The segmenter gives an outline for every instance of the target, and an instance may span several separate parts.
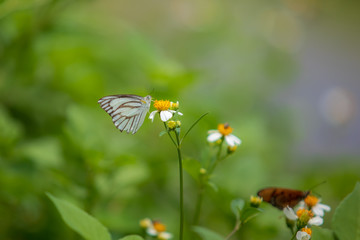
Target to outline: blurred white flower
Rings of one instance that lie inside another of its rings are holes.
[[[302,225],[306,225],[307,224],[312,225],[319,226],[323,224],[323,219],[319,216],[314,216],[314,215],[311,210],[307,210],[302,208],[298,209],[296,213],[295,213],[293,209],[288,206],[283,209],[283,211],[284,213],[287,218],[294,221],[299,219],[303,222]]]
[[[241,140],[237,137],[236,136],[231,134],[233,130],[227,123],[223,124],[219,124],[217,130],[209,130],[208,133],[207,141],[210,142],[215,142],[220,139],[223,138],[224,138],[227,144],[231,147],[233,147],[241,144]]]
[[[311,235],[306,232],[302,231],[298,231],[296,235],[296,239],[299,240],[309,240],[311,237]]]

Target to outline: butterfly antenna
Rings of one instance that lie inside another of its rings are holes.
[[[319,183],[318,183],[310,188],[309,187],[309,191],[317,187],[322,184],[323,184],[327,182],[325,179],[324,181],[323,181]]]

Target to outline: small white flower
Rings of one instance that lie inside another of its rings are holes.
[[[296,239],[299,240],[308,240],[312,237],[307,233],[302,231],[298,231],[296,235]]]
[[[291,208],[288,206],[284,208],[283,211],[285,215],[289,220],[293,220],[294,221],[298,219],[300,219],[299,218],[292,208]],[[310,218],[308,222],[306,222],[310,225],[312,225],[319,226],[323,224],[323,219],[319,216],[315,216],[311,218]],[[299,208],[298,210],[300,210]]]
[[[227,124],[219,124],[217,130],[209,130],[208,133],[207,141],[210,142],[214,142],[224,137],[225,140],[227,144],[231,147],[233,147],[241,144],[241,140],[237,137],[236,136],[231,134],[231,133],[233,129]]]
[[[151,221],[150,224],[148,222],[146,218],[146,224],[143,225],[146,226],[147,226],[146,231],[147,234],[152,237],[155,237],[160,240],[167,240],[171,238],[172,238],[172,234],[167,232],[165,232],[166,228],[164,224],[159,221],[155,221],[149,220]],[[145,221],[141,221],[141,223],[145,223]]]
[[[160,119],[164,122],[165,122],[172,118],[174,113],[176,113],[181,116],[184,115],[180,112],[178,112],[174,110],[169,109],[171,104],[170,101],[165,100],[155,100],[154,106],[157,110],[154,111],[150,113],[149,118],[150,119],[153,121],[156,113],[159,113],[160,115]]]
[[[323,217],[325,211],[328,212],[331,210],[330,206],[320,203],[321,201],[321,199],[319,199],[315,196],[310,195],[303,199],[305,200],[300,202],[300,207],[301,205],[304,209],[306,205],[309,209],[311,209],[314,214],[314,215],[318,216]]]

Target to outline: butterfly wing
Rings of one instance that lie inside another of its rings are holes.
[[[142,97],[135,95],[112,95],[101,98],[98,102],[103,109],[111,116],[114,124],[121,132],[125,131],[129,133],[135,134],[141,126],[143,124],[146,114],[150,108],[151,96]]]
[[[282,188],[270,187],[261,190],[256,194],[261,197],[262,197],[264,201],[269,203],[275,207],[281,210],[285,207],[288,206],[292,208],[296,205],[302,200],[310,193],[297,190]]]

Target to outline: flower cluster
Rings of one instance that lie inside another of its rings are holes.
[[[314,196],[310,195],[304,199],[304,201],[299,202],[299,206],[295,212],[292,208],[288,207],[284,208],[283,211],[287,219],[288,227],[292,228],[296,221],[296,238],[299,240],[309,240],[311,237],[311,225],[319,226],[323,224],[323,217],[325,211],[330,211],[330,206],[320,203],[320,199]]]
[[[172,234],[167,232],[166,231],[166,226],[162,223],[161,222],[156,220],[152,220],[148,218],[147,218],[140,220],[140,226],[145,230],[146,234],[157,239],[162,240],[167,240],[172,238]]]
[[[178,111],[179,107],[179,102],[174,103],[167,100],[155,100],[153,105],[156,109],[156,110],[150,113],[149,118],[150,119],[153,121],[156,113],[159,113],[161,121],[166,122],[170,120],[174,115],[178,115],[182,116],[183,115],[182,113]],[[180,127],[180,121],[175,121],[175,127],[177,123]]]

